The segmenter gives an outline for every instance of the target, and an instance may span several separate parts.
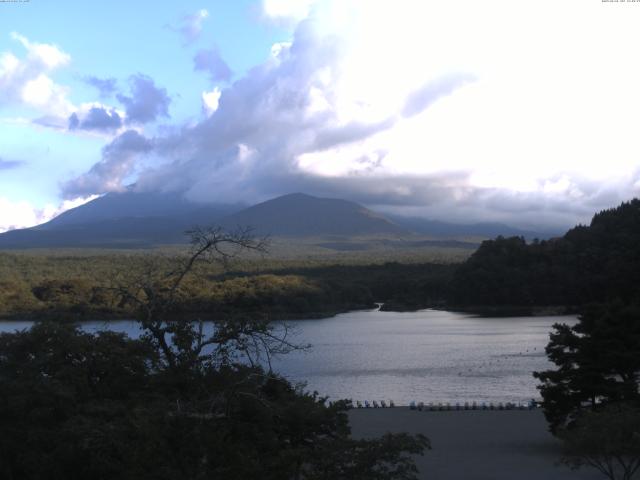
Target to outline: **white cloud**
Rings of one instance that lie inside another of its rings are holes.
[[[66,200],[57,205],[48,204],[43,208],[37,208],[27,201],[13,201],[4,197],[0,197],[0,232],[21,228],[28,228],[48,221],[67,210],[74,208],[97,198],[97,194],[86,197],[81,197],[71,200]]]
[[[34,42],[30,41],[25,37],[14,32],[10,36],[23,46],[26,51],[26,57],[19,58],[11,52],[4,52],[0,58],[0,104],[22,104],[33,108],[41,114],[65,119],[73,110],[73,106],[67,98],[68,89],[55,83],[49,75],[55,70],[67,66],[71,60],[70,56],[54,45]]]
[[[21,43],[23,47],[27,50],[30,61],[34,63],[39,62],[48,70],[52,70],[59,67],[68,65],[72,58],[66,53],[62,51],[55,45],[32,42],[25,37],[13,31],[10,36],[15,40]]]
[[[271,55],[276,59],[277,59],[282,55],[283,55],[288,51],[292,44],[292,42],[277,42],[279,43],[274,43],[271,48]]]
[[[305,18],[309,15],[312,5],[318,0],[263,0],[262,5],[263,12],[266,17],[278,21],[296,22]]]
[[[203,109],[207,115],[211,115],[218,109],[220,96],[221,96],[221,90],[216,86],[212,91],[206,92],[202,92],[202,96],[201,94]]]
[[[579,0],[524,2],[508,0],[411,1],[339,0],[322,2],[264,0],[262,9],[268,18],[300,21],[290,42],[275,45],[269,58],[214,96],[202,100],[211,113],[203,122],[153,140],[153,153],[167,161],[164,166],[142,172],[137,184],[151,189],[169,185],[199,199],[256,200],[295,190],[349,197],[383,207],[412,206],[414,213],[463,220],[486,218],[533,223],[569,221],[638,193],[640,154],[637,133],[640,128],[640,69],[633,61],[640,38],[640,9],[635,6]],[[252,154],[247,158],[239,154],[240,145]]]

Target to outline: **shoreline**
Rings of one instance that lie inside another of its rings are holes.
[[[457,313],[464,313],[484,317],[498,318],[501,317],[530,317],[576,315],[579,311],[579,307],[575,306],[556,305],[526,306],[513,305],[493,306],[464,306],[452,305],[445,308],[434,308],[438,310],[444,310]]]
[[[573,471],[564,465],[558,464],[562,452],[561,443],[548,432],[546,423],[541,409],[525,410],[503,410],[419,411],[405,407],[389,408],[350,409],[348,413],[353,438],[372,438],[388,432],[396,433],[405,432],[413,434],[422,433],[431,440],[432,450],[426,451],[424,456],[415,457],[419,471],[418,479],[441,480],[596,480],[603,478],[596,470],[587,468]]]
[[[500,306],[492,307],[474,306],[470,307],[434,305],[426,306],[413,306],[406,308],[398,304],[379,302],[375,302],[370,305],[353,305],[349,308],[328,310],[323,312],[311,311],[303,313],[295,312],[279,312],[268,320],[276,322],[299,320],[314,320],[331,318],[341,314],[369,310],[391,313],[413,313],[426,310],[433,310],[472,315],[484,318],[559,316],[572,315],[578,314],[578,307],[572,306]],[[89,310],[80,312],[76,309],[64,310],[25,311],[6,315],[0,315],[0,322],[21,321],[39,321],[43,320],[71,322],[78,322],[99,320],[106,321],[131,320],[133,316],[133,312],[123,312],[99,310],[93,311]],[[222,312],[215,313],[215,317],[208,317],[206,312],[194,312],[177,314],[178,317],[201,318],[205,321],[217,321],[221,319],[228,319],[234,316],[243,316],[257,313],[256,312],[237,312],[226,315]]]

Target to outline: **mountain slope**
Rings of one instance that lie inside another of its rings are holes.
[[[281,236],[300,236],[337,235],[350,236],[376,234],[404,234],[408,232],[381,215],[374,212],[356,203],[339,199],[319,198],[299,193],[294,193],[275,198],[248,208],[229,216],[222,220],[223,227],[231,228],[248,225],[252,226],[257,233]]]
[[[310,237],[335,236],[341,238],[325,240],[343,242],[352,237],[378,235],[385,238],[405,241],[415,233],[441,239],[469,237],[488,237],[494,234],[523,234],[506,226],[493,224],[457,225],[427,220],[396,217],[392,220],[361,205],[347,200],[315,197],[299,193],[284,195],[247,208],[237,205],[206,205],[190,202],[178,193],[141,193],[129,191],[122,193],[110,193],[60,215],[49,222],[32,228],[0,233],[0,249],[82,247],[109,248],[144,248],[160,245],[184,243],[187,239],[183,232],[197,225],[219,225],[230,230],[240,227],[253,227],[256,234],[286,237]],[[354,248],[350,243],[346,248]]]
[[[181,194],[173,193],[146,192],[142,193],[132,192],[124,192],[122,193],[109,193],[90,202],[62,213],[50,221],[33,228],[39,230],[49,230],[73,225],[93,223],[108,220],[123,218],[168,217],[178,217],[190,214],[194,211],[194,203],[186,201]],[[231,212],[223,212],[224,216]]]
[[[224,205],[203,205],[185,201],[181,195],[170,193],[144,193],[127,192],[123,193],[111,193],[63,213],[45,224],[30,228],[11,231],[0,234],[0,248],[10,249],[31,248],[64,248],[82,247],[105,248],[144,248],[161,244],[185,243],[186,239],[184,232],[196,225],[209,225],[217,223],[221,218],[240,209],[240,206]]]
[[[209,205],[205,206],[187,201],[180,194],[166,193],[144,193],[127,192],[108,194],[64,213],[47,223],[31,228],[12,231],[0,234],[0,248],[49,248],[72,247],[117,248],[143,248],[156,245],[183,243],[187,240],[183,232],[195,225],[220,225],[228,229],[249,226],[253,227],[257,234],[268,234],[276,236],[296,236],[335,235],[351,236],[373,234],[401,234],[407,232],[385,218],[353,202],[335,199],[323,199],[301,194],[290,194],[241,210],[239,206],[221,205]]]

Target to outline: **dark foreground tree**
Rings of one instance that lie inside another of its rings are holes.
[[[181,284],[202,260],[227,259],[235,250],[264,248],[245,232],[229,236],[217,230],[199,230],[193,233],[193,251],[168,272],[151,269],[139,278],[121,278],[116,288],[124,301],[137,304],[143,333],[139,341],[114,332],[86,333],[76,326],[59,323],[39,323],[29,331],[0,335],[0,477],[10,479],[200,479],[211,478],[238,479],[415,479],[417,471],[412,457],[430,447],[426,437],[397,434],[371,440],[351,440],[346,412],[349,402],[328,403],[318,395],[304,392],[270,370],[269,356],[296,348],[286,337],[286,330],[277,332],[270,323],[234,319],[207,329],[203,322],[179,320],[171,316],[173,306],[182,293]]]
[[[585,466],[595,468],[611,480],[632,480],[640,468],[640,411],[639,407],[621,404],[611,404],[597,411],[586,412],[578,418],[572,428],[567,428],[559,430],[559,436],[564,442],[566,452],[562,462],[575,469]]]
[[[533,373],[542,383],[539,388],[543,397],[543,408],[552,432],[563,441],[567,453],[562,461],[574,469],[585,465],[595,468],[612,480],[631,480],[640,466],[640,395],[638,388],[640,369],[640,310],[637,306],[615,302],[604,305],[595,305],[586,309],[575,326],[556,324],[546,351],[551,361],[557,365],[558,369]]]
[[[635,305],[626,305],[619,302],[587,307],[574,327],[563,324],[555,324],[546,351],[549,358],[558,368],[533,374],[542,382],[539,388],[543,398],[544,411],[552,432],[572,424],[584,410],[594,410],[605,404],[613,402],[623,402],[637,403],[640,399],[638,388],[640,369],[640,308]]]

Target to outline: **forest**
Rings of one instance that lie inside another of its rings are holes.
[[[0,479],[187,479],[220,478],[241,480],[249,478],[314,480],[355,479],[416,480],[415,457],[431,447],[425,435],[389,434],[367,439],[351,438],[347,412],[351,405],[349,400],[332,401],[292,384],[257,359],[306,348],[275,332],[270,322],[228,318],[219,322],[210,334],[203,331],[203,322],[185,322],[174,316],[174,306],[184,303],[182,285],[197,266],[228,255],[219,248],[226,244],[246,250],[263,250],[263,244],[250,238],[205,229],[192,235],[192,248],[183,261],[160,273],[148,272],[131,283],[117,286],[121,298],[135,305],[135,314],[143,332],[138,340],[111,331],[83,332],[77,324],[38,321],[31,329],[0,335]]]
[[[537,311],[574,312],[583,304],[618,299],[628,302],[640,299],[640,200],[634,199],[615,208],[596,213],[589,226],[577,225],[561,237],[528,243],[521,237],[499,238],[485,241],[464,263],[417,257],[411,260],[376,262],[376,258],[351,260],[288,258],[265,256],[227,262],[197,265],[189,279],[184,283],[180,300],[173,313],[177,316],[217,319],[238,316],[265,319],[317,318],[355,309],[373,308],[376,302],[384,303],[382,309],[399,311],[426,308],[445,308],[492,314],[529,314]],[[138,252],[93,251],[80,253],[74,252],[0,253],[0,317],[19,319],[34,318],[97,319],[132,318],[135,307],[119,294],[123,287],[148,276],[171,270],[181,258],[179,250]]]
[[[520,237],[502,238],[483,242],[477,251],[455,271],[450,287],[448,300],[450,305],[467,307],[480,306],[542,306],[557,305],[578,307],[587,303],[617,299],[627,302],[640,300],[640,200],[634,199],[617,207],[596,213],[589,226],[579,225],[571,229],[563,237],[528,243]]]
[[[376,302],[384,302],[386,308],[403,310],[442,305],[446,297],[446,289],[455,268],[455,264],[386,262],[382,264],[334,264],[321,262],[307,263],[297,260],[279,260],[266,258],[258,262],[236,262],[226,266],[214,263],[198,265],[183,286],[181,301],[173,314],[180,316],[198,316],[210,319],[244,316],[266,319],[314,318],[356,309],[374,308]],[[170,270],[180,257],[173,254],[148,253],[119,254],[98,252],[91,255],[71,255],[12,253],[0,253],[0,317],[7,319],[42,318],[95,319],[132,318],[134,307],[118,294],[121,287],[147,275]]]

